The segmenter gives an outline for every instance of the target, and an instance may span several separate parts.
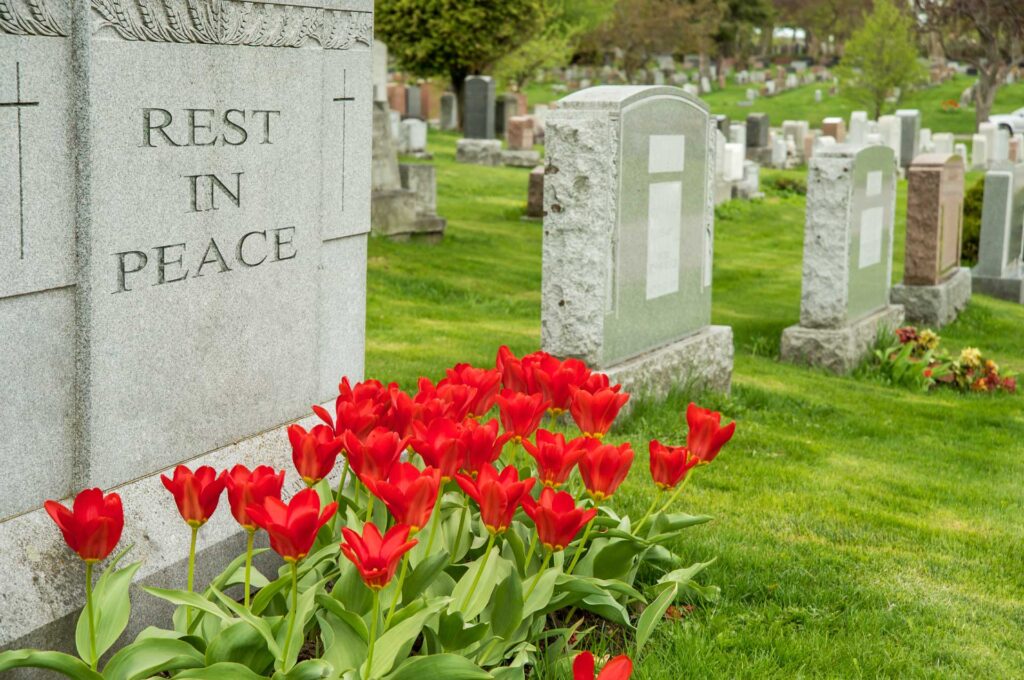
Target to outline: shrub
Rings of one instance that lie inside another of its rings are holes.
[[[966,266],[974,266],[978,261],[981,225],[981,220],[984,192],[984,176],[971,186],[965,194],[963,210],[962,263]]]

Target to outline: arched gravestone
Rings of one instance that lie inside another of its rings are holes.
[[[1011,301],[1024,304],[1024,259],[1021,254],[1024,247],[1024,164],[999,163],[986,174],[978,264],[972,271],[974,291]]]
[[[880,326],[894,327],[903,321],[904,311],[901,306],[890,304],[897,171],[895,153],[889,147],[837,145],[818,149],[809,166],[800,325],[788,328],[783,332],[781,352],[783,359],[820,366],[839,373],[851,371],[870,349]]]
[[[934,327],[941,327],[955,320],[959,312],[967,306],[971,296],[971,275],[969,269],[960,267],[963,220],[964,186],[964,161],[960,156],[949,154],[923,154],[915,158],[908,171],[906,244],[903,282],[893,288],[892,301],[904,305],[908,320]]]
[[[118,490],[127,515],[121,546],[134,545],[128,560],[143,560],[138,580],[174,586],[188,551],[188,532],[157,475],[177,464],[292,467],[284,426],[335,395],[340,376],[360,377],[363,369],[367,232],[370,225],[372,0],[165,0],[6,0],[0,9],[0,460],[0,549],[6,577],[0,587],[0,646],[66,648],[74,641],[74,618],[82,603],[80,572],[42,506],[44,499],[64,499],[86,486]],[[199,585],[244,549],[244,534],[224,508],[202,530]],[[135,598],[132,626],[165,620],[166,612],[152,598]]]
[[[595,87],[563,99],[549,115],[546,130],[545,228],[542,297],[542,348],[556,355],[579,357],[631,388],[660,393],[675,384],[697,383],[724,390],[730,386],[732,362],[732,329],[710,326],[713,242],[714,122],[704,104],[677,87]]]

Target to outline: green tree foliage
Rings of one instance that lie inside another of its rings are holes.
[[[768,26],[775,15],[774,9],[769,0],[728,0],[720,4],[722,11],[721,20],[713,36],[718,57],[740,56],[744,50],[742,46],[750,44],[754,29]]]
[[[918,53],[914,21],[909,15],[901,11],[889,0],[876,0],[873,12],[866,16],[862,27],[854,33],[846,43],[844,56],[838,71],[846,96],[857,101],[870,108],[876,117],[882,113],[887,98],[898,88],[904,90],[923,79],[925,69],[917,62]]]
[[[375,8],[375,28],[377,37],[385,42],[403,69],[417,76],[448,76],[456,92],[460,92],[465,78],[470,75],[488,72],[495,63],[524,43],[542,27],[545,0],[381,0],[377,0]]]
[[[570,62],[583,37],[598,28],[611,17],[616,0],[551,0],[545,2],[542,17],[542,29],[533,37],[500,60],[496,68],[496,74],[521,90],[532,75],[539,69],[566,65]]]

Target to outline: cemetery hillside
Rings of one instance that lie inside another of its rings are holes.
[[[0,678],[98,680],[675,680],[691,678],[1024,678],[1024,386],[1024,4],[1002,0],[446,0],[85,0],[0,0],[0,460],[7,463],[0,487]]]

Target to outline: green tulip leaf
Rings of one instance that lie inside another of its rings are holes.
[[[364,663],[361,668],[361,677],[379,678],[391,671],[395,664],[404,659],[408,655],[411,648],[426,622],[430,618],[442,609],[449,603],[449,598],[437,598],[429,603],[418,613],[394,625],[375,642],[373,664],[368,673]]]
[[[245,665],[228,662],[220,662],[203,668],[189,669],[175,674],[175,680],[265,680],[265,676],[255,673]]]
[[[645,546],[629,540],[614,539],[603,543],[591,553],[591,572],[594,577],[601,579],[615,579],[624,577],[633,567],[633,561],[636,556],[645,550]]]
[[[463,649],[481,640],[488,630],[488,624],[480,623],[467,627],[461,614],[457,611],[452,613],[442,612],[439,617],[437,632],[444,651],[455,651]]]
[[[508,640],[521,624],[524,618],[523,586],[518,572],[512,568],[506,578],[500,582],[495,591],[491,605],[490,622],[490,628],[493,635]]]
[[[215,604],[198,594],[185,591],[152,587],[143,587],[142,589],[149,594],[179,606],[186,606],[210,614],[215,617],[226,620],[232,617]]]
[[[212,593],[228,608],[257,631],[267,643],[268,648],[275,659],[280,658],[281,652],[268,619],[265,617],[258,617],[253,614],[242,605],[225,595],[220,591],[215,589]]]
[[[678,594],[678,584],[670,582],[663,587],[660,594],[646,607],[637,621],[636,644],[636,651],[639,653],[663,618],[665,613]]]
[[[205,661],[208,666],[220,663],[235,663],[243,665],[260,674],[272,665],[274,658],[261,634],[246,621],[238,621],[226,627],[210,641],[205,653]]]
[[[428,656],[418,656],[407,659],[393,672],[384,680],[423,680],[435,678],[447,680],[490,680],[493,676],[462,656],[453,654],[441,654]]]
[[[167,671],[201,667],[205,665],[204,657],[191,645],[185,641],[165,638],[149,638],[124,647],[113,656],[103,669],[103,677],[107,680],[140,680]]]
[[[524,618],[532,615],[541,610],[551,601],[556,582],[562,574],[560,569],[552,567],[547,569],[538,577],[534,575],[530,576],[528,580],[527,592],[530,593],[524,604],[522,614]],[[534,586],[534,580],[539,578]]]
[[[500,556],[498,548],[492,548],[490,553],[484,554],[472,563],[457,583],[452,595],[452,601],[448,612],[460,611],[465,621],[469,621],[477,617],[486,607],[492,597],[495,586],[499,580],[504,578],[512,568],[512,564]]]
[[[97,581],[93,589],[92,600],[94,609],[96,661],[115,644],[127,626],[130,615],[130,603],[129,592],[132,580],[142,562],[137,562],[119,570],[115,568],[123,553],[113,560]],[[84,606],[77,622],[75,638],[76,648],[80,657],[87,662],[91,661],[88,608]]]
[[[322,678],[327,678],[335,676],[333,667],[328,663],[320,659],[308,659],[296,665],[287,673],[277,672],[273,675],[273,680],[318,680]]]
[[[435,580],[448,563],[449,555],[443,550],[425,558],[409,572],[403,585],[402,594],[402,602],[410,602],[423,593],[429,584]]]
[[[362,629],[361,634],[350,618],[339,618],[332,610],[316,612],[323,648],[322,658],[339,673],[358,668],[365,660],[367,655],[366,632],[365,625],[359,617],[355,617],[349,612],[344,613],[355,618]],[[335,602],[332,598],[323,598],[328,601]],[[322,601],[318,598],[318,603]]]
[[[104,680],[100,674],[90,669],[88,665],[81,660],[70,655],[58,652],[24,649],[0,652],[0,673],[19,668],[39,668],[56,672],[74,680]]]

